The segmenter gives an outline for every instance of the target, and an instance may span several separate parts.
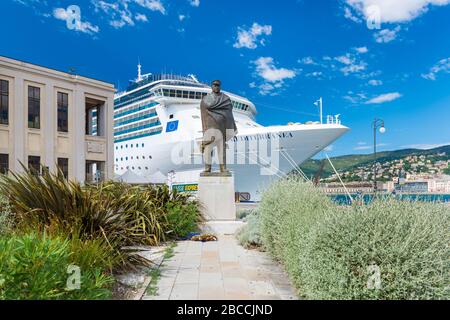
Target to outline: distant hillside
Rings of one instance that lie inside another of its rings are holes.
[[[450,160],[450,145],[440,147],[426,150],[416,149],[407,149],[392,151],[377,152],[377,161],[381,163],[394,160],[398,160],[408,156],[418,155],[416,156],[425,155],[431,155],[441,153],[446,153],[446,158]],[[339,172],[346,171],[350,171],[355,168],[363,166],[372,166],[373,162],[373,154],[365,154],[363,155],[359,154],[357,155],[348,155],[335,157],[331,158],[332,163]],[[300,167],[308,177],[314,176],[319,171],[321,160],[316,160],[310,159],[301,165]],[[326,159],[326,163],[323,173],[321,177],[326,178],[335,173]]]

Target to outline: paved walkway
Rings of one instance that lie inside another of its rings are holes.
[[[256,250],[247,250],[240,246],[233,235],[220,235],[218,242],[208,242],[182,241],[174,248],[175,256],[163,262],[160,270],[161,274],[157,287],[157,292],[155,296],[144,295],[143,300],[175,300],[179,299],[194,300],[212,300],[227,299],[246,300],[297,299],[295,291],[290,284],[287,276],[280,267],[269,258],[267,254]]]

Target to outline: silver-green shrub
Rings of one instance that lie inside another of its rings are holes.
[[[256,212],[256,210],[254,209],[241,209],[236,212],[236,218],[239,220],[244,220],[247,216],[252,214]]]
[[[261,235],[264,246],[271,255],[284,264],[296,286],[300,287],[302,277],[302,268],[301,264],[306,263],[302,256],[304,244],[312,227],[321,220],[323,216],[336,208],[328,197],[310,183],[304,183],[300,178],[290,177],[289,178],[278,180],[270,186],[263,195],[259,208],[261,219]]]
[[[450,208],[439,204],[391,200],[378,200],[367,206],[356,206],[345,212],[328,216],[312,230],[304,255],[308,257],[308,263],[303,271],[302,292],[310,299],[449,299],[450,263]]]
[[[258,247],[262,246],[261,234],[260,217],[256,210],[252,210],[252,212],[245,216],[244,220],[246,223],[242,228],[238,230],[237,234],[237,238],[240,244],[245,248]]]
[[[449,299],[450,261],[450,207],[434,203],[426,203],[392,200],[377,200],[366,206],[338,207],[323,193],[312,185],[289,177],[274,183],[264,194],[259,208],[261,223],[261,237],[264,246],[272,256],[282,262],[302,297],[309,299]]]

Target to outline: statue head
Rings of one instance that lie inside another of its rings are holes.
[[[216,80],[212,81],[212,90],[215,94],[219,94],[221,90],[221,81],[219,80]]]

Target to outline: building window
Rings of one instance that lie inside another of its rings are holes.
[[[0,124],[4,124],[6,125],[8,124],[9,100],[9,82],[5,80],[0,80]]]
[[[31,86],[30,86],[28,88],[28,126],[29,128],[33,128],[40,129],[40,88]]]
[[[32,174],[40,174],[40,157],[38,156],[29,156],[28,159],[28,167]]]
[[[60,171],[61,170],[65,178],[68,179],[68,173],[69,169],[68,162],[69,160],[66,158],[58,158],[57,160],[57,164]]]
[[[58,92],[57,95],[57,111],[58,127],[58,131],[61,132],[68,132],[68,94],[66,93]]]
[[[9,158],[8,154],[0,154],[0,174],[7,174],[9,169]]]

